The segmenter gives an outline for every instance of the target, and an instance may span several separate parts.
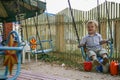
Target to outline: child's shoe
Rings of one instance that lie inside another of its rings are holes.
[[[93,63],[94,64],[97,66],[100,66],[101,64],[98,60],[94,60]]]
[[[106,56],[104,59],[103,57],[103,60],[102,64],[105,65],[109,62],[108,58]]]

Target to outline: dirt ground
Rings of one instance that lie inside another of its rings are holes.
[[[95,72],[86,72],[72,69],[68,68],[65,67],[65,64],[58,65],[54,64],[51,65],[51,64],[43,62],[29,62],[31,63],[26,63],[22,64],[22,70],[26,70],[31,71],[34,73],[38,73],[47,75],[52,76],[56,76],[60,77],[65,78],[68,80],[120,80],[120,75],[114,76],[109,75],[111,74],[107,74]]]

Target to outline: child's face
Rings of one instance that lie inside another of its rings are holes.
[[[96,27],[94,23],[89,23],[87,27],[89,35],[90,34],[94,34],[96,31]]]

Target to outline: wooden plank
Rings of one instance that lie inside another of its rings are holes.
[[[118,7],[118,3],[116,3],[115,7],[116,15],[115,13],[115,18],[117,18],[118,9],[117,5]]]
[[[120,49],[120,45],[117,43],[120,43],[120,36],[119,38],[120,34],[120,20],[116,21],[114,21],[115,32],[114,30],[115,33],[114,36],[115,41],[114,39],[115,43],[114,41],[115,46],[114,44],[115,53],[115,55],[116,53],[115,58],[120,58],[120,53],[119,55]]]
[[[101,24],[101,28],[100,26],[101,30],[101,32],[100,30],[103,40],[105,40],[107,39],[107,22],[106,21],[102,21]],[[106,48],[106,45],[103,45],[104,48]]]
[[[113,15],[112,19],[114,19],[116,14],[116,13],[115,9],[116,11],[115,7],[115,3],[113,1],[112,6],[113,4],[112,11]]]
[[[102,11],[103,13],[103,5],[100,5],[100,19],[103,18]]]
[[[118,17],[119,19],[120,15],[120,3],[118,9],[119,7],[118,11],[119,9],[118,14],[119,14]]]
[[[110,16],[111,15],[110,19],[112,19],[113,15],[113,11],[112,7],[113,7],[112,3],[110,3],[110,11],[111,9],[110,14],[111,12]]]
[[[57,15],[56,18],[57,23],[56,26],[56,46],[58,51],[63,52],[64,52],[64,45],[65,47],[64,42],[65,44],[64,39],[64,24],[63,23],[64,19],[62,15]]]

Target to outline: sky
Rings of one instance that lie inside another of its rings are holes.
[[[46,1],[47,5],[46,4],[47,8],[47,12],[55,14],[64,9],[67,7],[68,7],[68,0],[40,0],[42,1]],[[91,9],[97,6],[97,0],[70,0],[71,6],[74,10],[75,9],[86,11]],[[106,1],[111,1],[120,3],[120,0],[108,0]],[[106,0],[99,0],[99,2],[100,4],[104,2]]]

